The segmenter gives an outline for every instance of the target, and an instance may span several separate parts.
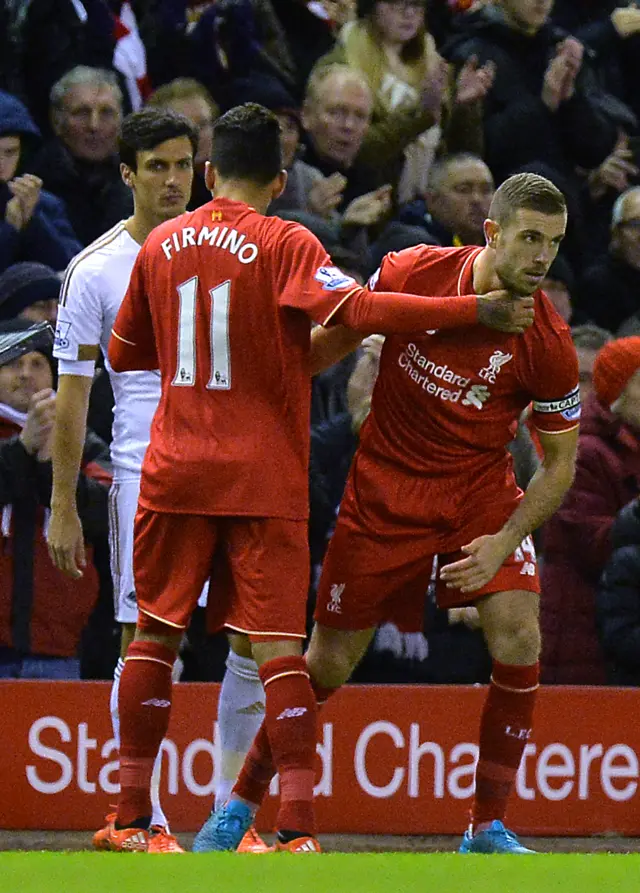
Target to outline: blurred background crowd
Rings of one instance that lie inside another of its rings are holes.
[[[609,0],[189,0],[4,0],[0,5],[0,330],[9,331],[55,316],[61,274],[79,251],[132,211],[131,193],[120,178],[116,143],[122,116],[149,103],[185,114],[199,130],[192,208],[208,200],[203,174],[216,117],[238,103],[255,100],[275,112],[280,120],[288,186],[269,212],[305,224],[323,243],[337,265],[364,283],[386,253],[421,243],[448,246],[484,244],[483,225],[495,187],[514,172],[533,171],[549,177],[565,194],[569,208],[569,234],[542,287],[574,333],[584,405],[577,478],[561,509],[536,537],[542,571],[543,682],[634,685],[640,683],[640,91],[640,8]],[[29,410],[31,394],[56,385],[56,364],[49,353],[34,352],[0,370],[0,677],[111,678],[119,648],[119,627],[114,623],[107,536],[109,461],[113,401],[107,375],[99,368],[93,385],[79,503],[92,566],[78,583],[63,578],[50,564],[45,539],[51,484],[48,427]],[[310,549],[318,572],[376,377],[382,339],[372,336],[357,352],[314,380],[312,393]],[[423,634],[402,634],[390,623],[381,628],[354,679],[361,682],[486,683],[491,665],[474,608],[440,612],[428,593]],[[224,672],[225,637],[207,638],[200,608],[182,648],[183,679],[218,680]],[[525,417],[512,446],[520,486],[526,486],[540,459]]]

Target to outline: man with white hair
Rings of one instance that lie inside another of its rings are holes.
[[[41,178],[46,189],[65,201],[72,226],[81,243],[86,246],[132,212],[131,195],[120,177],[117,153],[117,143],[122,117],[122,95],[116,76],[112,71],[84,66],[76,66],[55,83],[50,92],[50,112],[54,138],[46,144],[31,164],[31,171]]]

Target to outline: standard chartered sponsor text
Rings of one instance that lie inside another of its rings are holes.
[[[334,794],[334,764],[336,759],[348,759],[352,765],[355,782],[364,793],[376,799],[387,799],[402,793],[411,798],[430,796],[437,800],[447,799],[462,800],[471,798],[478,751],[476,743],[460,741],[448,747],[436,741],[422,739],[423,730],[418,722],[401,726],[385,719],[363,725],[351,753],[334,746],[333,723],[324,723],[317,749],[322,771],[315,788],[315,796],[330,797]],[[562,742],[552,742],[540,747],[532,743],[527,744],[516,782],[516,794],[520,800],[587,800],[601,792],[610,802],[626,802],[637,794],[640,765],[636,751],[628,744],[621,742],[607,746],[597,742],[569,746]],[[98,796],[117,793],[117,754],[113,738],[102,741],[93,736],[87,722],[72,726],[59,716],[48,715],[35,720],[29,729],[28,747],[31,758],[25,768],[27,780],[33,789],[43,795],[55,795],[72,788]],[[174,796],[182,789],[197,797],[210,797],[215,791],[216,768],[219,764],[220,746],[216,723],[211,738],[193,738],[182,750],[170,737],[163,742],[163,782]],[[379,756],[381,746],[387,755],[382,763]]]
[[[438,364],[427,358],[419,349],[415,343],[410,342],[398,358],[398,364],[414,382],[426,392],[444,401],[455,403],[459,401],[464,389],[470,385],[470,378],[459,375],[450,368],[446,363]]]

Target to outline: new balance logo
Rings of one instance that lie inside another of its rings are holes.
[[[168,708],[171,706],[171,702],[168,700],[152,698],[144,702],[142,702],[142,706],[151,706],[164,708]]]
[[[243,708],[239,708],[236,712],[237,714],[248,715],[254,715],[263,714],[265,711],[265,707],[264,703],[260,701],[253,702],[254,703]]]
[[[341,599],[347,584],[333,584],[330,589],[330,602],[327,607],[327,611],[334,613],[342,613]]]
[[[307,711],[307,707],[293,707],[284,709],[282,712],[277,718],[277,720],[280,720],[288,718],[296,718],[304,715]]]

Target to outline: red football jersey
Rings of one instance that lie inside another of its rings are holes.
[[[311,319],[323,323],[358,283],[335,268],[317,239],[298,224],[264,216],[242,203],[218,198],[200,208],[155,228],[143,245],[133,270],[129,288],[115,323],[114,336],[132,344],[149,363],[156,357],[162,380],[162,392],[142,470],[140,505],[161,512],[305,519],[308,514],[308,468],[310,380],[309,354]]]
[[[558,433],[577,427],[580,410],[577,360],[569,329],[540,290],[535,293],[535,322],[523,335],[514,335],[476,326],[456,331],[437,330],[411,336],[393,336],[386,339],[382,352],[379,376],[373,394],[371,412],[361,432],[361,451],[383,464],[416,476],[477,475],[502,467],[507,475],[511,464],[505,447],[513,439],[522,410],[531,402],[533,422],[541,432]],[[472,262],[482,248],[439,248],[420,246],[387,256],[370,286],[374,289],[457,296],[472,292]]]

